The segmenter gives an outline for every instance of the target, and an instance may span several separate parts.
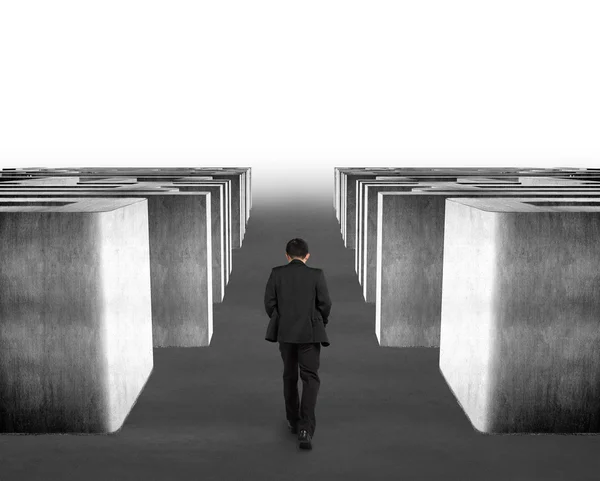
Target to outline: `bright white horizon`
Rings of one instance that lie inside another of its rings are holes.
[[[167,166],[253,166],[254,193],[256,197],[300,193],[332,195],[334,166],[459,166],[600,167],[600,65],[598,61],[600,5],[593,1],[508,1],[497,3],[458,0],[454,2],[432,1],[306,1],[299,5],[273,1],[172,2],[108,1],[97,4],[60,0],[53,2],[4,2],[0,12],[0,164],[5,167],[106,165]]]

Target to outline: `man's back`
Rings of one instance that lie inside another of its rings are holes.
[[[308,343],[313,342],[328,345],[329,343],[324,327],[327,323],[331,307],[331,302],[322,269],[309,267],[299,259],[294,259],[286,265],[273,268],[265,292],[265,308],[270,318],[273,314],[274,309],[279,317],[278,341],[296,343]]]

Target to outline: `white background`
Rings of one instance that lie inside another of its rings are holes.
[[[253,167],[255,196],[276,195],[302,190],[331,195],[333,166],[492,165],[599,167],[600,151],[600,1],[484,1],[283,1],[130,1],[0,1],[0,164],[6,167],[102,165],[169,166],[237,165]]]

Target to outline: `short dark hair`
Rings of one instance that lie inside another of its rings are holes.
[[[306,241],[302,239],[298,238],[294,238],[287,243],[286,248],[286,252],[289,257],[296,258],[304,258],[309,252],[308,245]]]

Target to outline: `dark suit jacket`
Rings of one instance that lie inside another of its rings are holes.
[[[321,269],[309,267],[298,259],[294,259],[287,264],[273,268],[266,286],[264,300],[265,310],[270,319],[269,330],[277,323],[277,341],[293,343],[320,343],[324,346],[330,345],[325,327],[327,324],[332,304],[329,295],[325,279],[324,273]]]

